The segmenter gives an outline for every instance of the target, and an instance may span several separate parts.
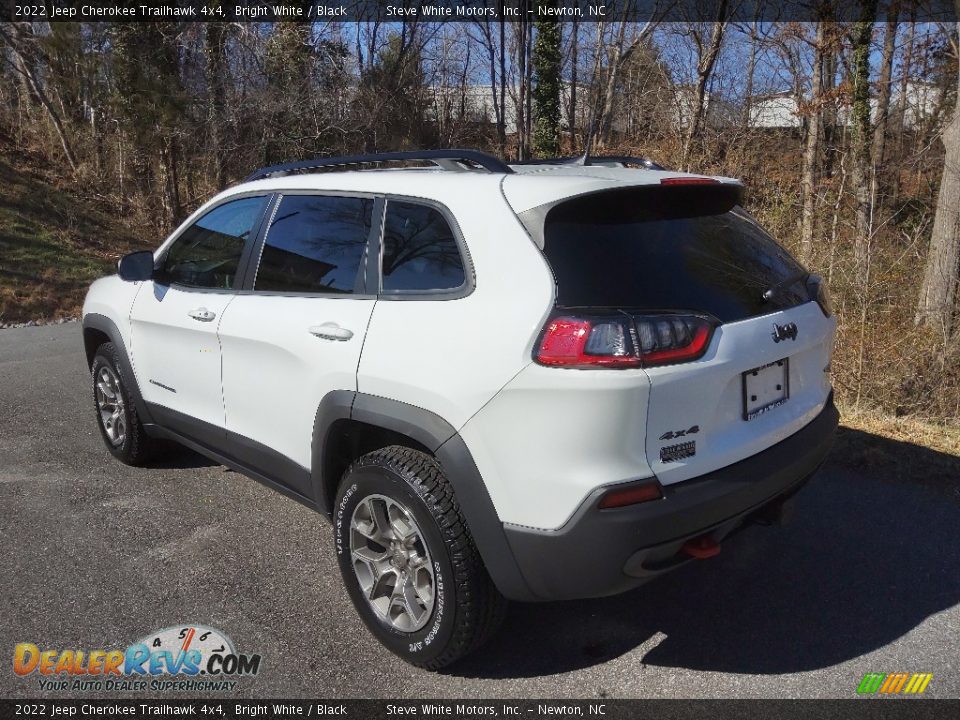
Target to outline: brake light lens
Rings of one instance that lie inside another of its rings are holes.
[[[558,316],[551,319],[544,329],[535,360],[542,365],[571,368],[636,368],[687,362],[700,358],[707,351],[716,323],[708,318],[691,314],[671,314],[631,315],[620,313],[613,316]]]
[[[721,184],[717,179],[708,177],[686,176],[680,176],[678,177],[674,177],[664,178],[660,180],[660,185],[706,185]]]
[[[547,322],[536,360],[543,365],[586,368],[591,367],[640,367],[640,361],[633,349],[631,339],[623,321],[617,318],[605,319],[590,319],[560,316]]]

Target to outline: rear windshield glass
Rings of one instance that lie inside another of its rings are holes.
[[[724,323],[764,314],[811,300],[803,281],[789,282],[805,270],[742,209],[733,205],[737,196],[710,186],[652,187],[597,193],[565,202],[549,210],[544,225],[544,252],[553,269],[557,283],[557,304],[563,307],[609,307],[654,310],[690,310],[709,313]],[[770,300],[763,300],[764,291],[785,282]]]

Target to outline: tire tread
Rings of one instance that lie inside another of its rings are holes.
[[[505,616],[508,603],[498,590],[488,574],[451,486],[437,460],[424,452],[403,446],[393,445],[370,452],[356,460],[346,472],[345,477],[361,467],[378,466],[397,473],[416,491],[439,526],[453,567],[457,614],[456,628],[446,648],[435,658],[425,662],[409,659],[412,664],[431,670],[443,668],[479,648],[497,631]]]

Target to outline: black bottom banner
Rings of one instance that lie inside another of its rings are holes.
[[[960,717],[960,700],[878,699],[824,700],[428,700],[221,700],[159,700],[0,700],[0,718],[159,718],[182,717],[211,718],[496,718],[595,718],[599,720],[641,719],[738,718],[745,720],[796,718],[815,720],[822,718],[927,718]]]

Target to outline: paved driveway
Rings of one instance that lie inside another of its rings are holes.
[[[785,528],[755,528],[726,545],[718,558],[695,563],[629,594],[597,601],[512,606],[504,630],[479,653],[442,675],[415,670],[387,653],[365,632],[340,585],[327,524],[320,516],[242,476],[184,450],[145,470],[115,463],[102,446],[93,415],[79,325],[75,324],[0,331],[0,586],[0,656],[24,640],[55,649],[123,647],[156,629],[193,621],[224,630],[241,651],[262,653],[263,672],[240,683],[238,696],[379,697],[850,697],[864,672],[933,672],[927,696],[960,697],[960,552],[960,458],[933,457],[946,471],[938,476],[880,473],[834,460],[799,497],[793,523]],[[9,655],[0,659],[0,696],[39,696],[36,679],[14,676]],[[874,452],[922,458],[929,452],[847,431],[842,448],[865,444]]]

